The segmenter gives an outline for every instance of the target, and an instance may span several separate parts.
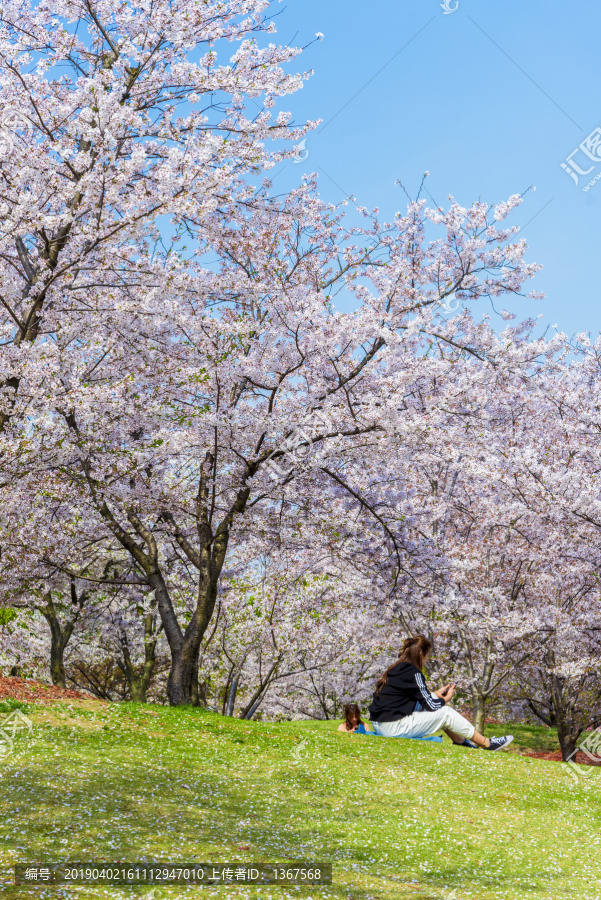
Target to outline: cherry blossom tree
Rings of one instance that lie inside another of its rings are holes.
[[[86,584],[153,593],[172,658],[167,694],[172,705],[198,702],[198,666],[202,640],[212,622],[225,563],[249,538],[271,540],[278,510],[296,508],[300,519],[325,519],[329,542],[364,552],[363,572],[386,560],[378,588],[392,589],[398,576],[431,578],[441,549],[404,514],[409,499],[393,489],[383,503],[378,486],[384,459],[397,446],[407,459],[421,433],[445,426],[448,415],[439,398],[466,394],[482,372],[496,371],[499,379],[531,364],[539,352],[513,328],[501,334],[466,310],[447,320],[444,305],[452,295],[474,304],[482,298],[518,293],[537,267],[524,261],[526,246],[503,221],[521,201],[431,210],[419,199],[388,223],[365,210],[365,226],[351,229],[341,213],[320,201],[310,180],[280,199],[253,185],[257,176],[289,151],[267,151],[266,139],[299,139],[306,130],[292,127],[285,113],[269,113],[279,97],[300,87],[303,78],[284,72],[299,51],[259,41],[273,29],[263,0],[232,0],[218,4],[169,3],[124,7],[111,0],[87,2],[61,5],[8,3],[1,14],[2,94],[11,112],[12,144],[2,159],[4,224],[0,239],[0,290],[3,310],[1,439],[5,536],[12,547],[14,583],[31,578],[30,566]],[[79,552],[65,552],[43,518],[26,566],[15,548],[27,545],[39,495],[50,496],[55,518],[72,522]],[[239,44],[229,63],[219,65],[214,47],[227,39]],[[342,315],[334,306],[340,291],[354,298],[355,310]],[[79,550],[94,547],[93,565]]]
[[[301,88],[303,77],[284,72],[300,51],[269,42],[274,30],[266,0],[243,0],[197,4],[165,2],[131,5],[86,1],[60,4],[8,2],[0,14],[0,92],[2,100],[0,155],[3,188],[0,202],[3,224],[0,234],[0,328],[2,332],[0,425],[2,459],[19,459],[32,409],[41,415],[70,415],[60,402],[78,377],[93,378],[100,360],[117,366],[129,343],[147,335],[152,312],[144,297],[154,286],[154,246],[174,248],[187,228],[187,218],[192,214],[196,228],[226,200],[231,203],[231,186],[243,172],[257,174],[293,150],[266,150],[265,139],[301,138],[306,128],[290,128],[288,114],[270,112],[279,97]],[[12,467],[13,504],[23,519],[25,499],[33,496]],[[51,601],[45,601],[58,646],[67,637],[68,623],[59,636]],[[224,60],[215,48],[237,43],[233,56]],[[56,677],[63,682],[61,663],[56,661]],[[49,391],[58,403],[47,404]]]
[[[260,46],[260,36],[274,31],[265,0],[230,0],[226,3],[196,5],[168,2],[124,6],[111,0],[98,3],[4,3],[0,21],[2,75],[0,81],[4,121],[1,147],[3,228],[0,237],[0,290],[3,310],[2,333],[3,423],[38,400],[35,394],[65,348],[98,340],[96,358],[91,351],[88,372],[121,339],[135,336],[149,312],[139,310],[139,289],[152,268],[153,244],[177,242],[191,210],[197,224],[218,207],[240,170],[257,172],[281,157],[281,152],[269,155],[263,145],[265,137],[286,138],[305,132],[288,128],[285,113],[272,120],[269,111],[277,97],[300,88],[303,79],[282,70],[299,52],[291,47]],[[219,63],[214,44],[234,40],[240,45],[228,64]],[[169,236],[158,230],[161,216],[173,224]],[[249,118],[244,98],[254,106]]]
[[[523,520],[528,517],[539,570],[543,568],[547,583],[536,604],[536,614],[543,620],[547,638],[522,674],[522,692],[531,710],[545,722],[557,727],[564,760],[573,754],[581,731],[599,724],[599,635],[601,631],[601,596],[599,588],[599,506],[597,486],[599,467],[599,440],[596,383],[598,376],[598,346],[583,334],[559,363],[538,373],[520,396],[514,397],[506,435],[496,459],[497,477],[506,492],[510,491]]]
[[[64,459],[66,441],[71,487],[85,486],[87,513],[131,555],[139,574],[155,593],[173,660],[169,691],[171,703],[191,703],[201,639],[211,619],[232,530],[246,517],[256,528],[279,492],[270,479],[274,463],[290,458],[290,441],[313,449],[308,461],[297,461],[282,485],[286,490],[299,469],[312,470],[311,489],[323,496],[331,484],[348,493],[344,472],[335,468],[348,447],[364,446],[366,436],[378,434],[401,409],[404,427],[423,414],[422,403],[410,401],[435,380],[454,379],[463,357],[503,355],[507,343],[466,314],[449,323],[438,316],[440,305],[451,285],[473,297],[517,289],[534,268],[523,264],[524,244],[503,244],[513,233],[490,224],[519,202],[491,210],[481,205],[465,211],[454,205],[447,216],[417,203],[390,225],[374,223],[363,234],[346,233],[338,215],[319,202],[310,183],[280,201],[253,195],[252,211],[244,217],[231,208],[226,221],[213,217],[214,248],[222,260],[218,273],[165,264],[163,314],[155,324],[154,365],[149,368],[145,347],[118,371],[99,363],[94,381],[79,381],[57,433]],[[198,603],[185,634],[178,623],[162,569],[163,545],[177,550],[198,575]],[[359,309],[348,316],[335,312],[329,298],[341,288],[356,293]],[[445,227],[445,237],[424,246],[422,234],[428,222]],[[356,241],[372,241],[366,250]]]
[[[217,213],[213,219],[214,247],[222,261],[218,273],[165,260],[163,310],[155,323],[154,364],[149,367],[146,343],[114,370],[114,361],[97,364],[93,381],[83,369],[76,386],[49,415],[54,431],[50,439],[42,419],[39,439],[71,480],[71,490],[85,488],[77,502],[86,505],[86,516],[130,554],[138,574],[155,593],[173,660],[169,691],[172,703],[191,702],[200,642],[211,619],[231,531],[245,516],[256,528],[282,488],[286,491],[299,470],[310,470],[310,490],[342,492],[360,502],[339,464],[349,448],[363,448],[368,437],[385,431],[402,410],[401,429],[432,423],[437,407],[424,409],[423,394],[435,383],[455,379],[465,357],[481,361],[507,353],[507,339],[497,337],[485,323],[477,326],[467,313],[448,323],[437,314],[450,285],[473,297],[517,289],[534,268],[523,264],[524,244],[503,244],[513,233],[491,225],[519,201],[491,210],[481,205],[465,211],[454,204],[447,216],[416,203],[394,223],[382,226],[370,220],[368,232],[346,233],[339,216],[322,204],[309,184],[280,201],[253,195],[252,211],[243,216],[232,206],[225,222]],[[163,542],[198,572],[198,604],[185,634],[179,626],[160,560]],[[279,487],[269,480],[274,463],[290,457],[290,440],[307,447],[306,421],[312,430],[310,459],[298,461]],[[358,296],[359,310],[346,316],[335,312],[328,297],[342,287]],[[424,245],[426,223],[444,226],[446,237]],[[520,353],[510,352],[511,365],[516,365]],[[372,241],[366,250],[356,240]],[[56,423],[62,409],[63,428]]]

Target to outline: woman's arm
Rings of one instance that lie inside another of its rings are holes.
[[[422,707],[430,711],[434,711],[439,709],[446,705],[446,701],[450,698],[442,693],[443,689],[435,694],[430,693],[428,689],[424,678],[421,672],[415,672],[415,680],[419,695],[416,699],[418,699]]]

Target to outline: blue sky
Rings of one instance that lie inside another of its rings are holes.
[[[274,188],[290,187],[304,172],[318,172],[322,196],[335,202],[352,193],[360,203],[389,215],[403,206],[404,196],[395,183],[400,178],[414,196],[426,169],[431,173],[425,185],[437,203],[444,206],[450,193],[465,205],[479,198],[493,203],[533,186],[537,187],[510,221],[522,225],[530,248],[527,258],[545,266],[530,286],[547,293],[546,301],[514,301],[501,304],[523,317],[542,313],[543,321],[569,333],[601,330],[601,285],[597,276],[601,205],[601,141],[597,145],[595,129],[601,126],[601,103],[598,92],[601,31],[601,4],[592,0],[574,0],[569,4],[507,1],[495,4],[466,0],[445,0],[456,11],[445,14],[440,0],[286,0],[276,9],[279,40],[305,44],[319,31],[326,36],[301,55],[301,65],[316,72],[304,89],[281,105],[292,110],[296,120],[322,118],[324,124],[306,140],[307,160],[278,170]],[[578,185],[560,165],[572,165]],[[587,191],[582,190],[598,173],[600,180]]]

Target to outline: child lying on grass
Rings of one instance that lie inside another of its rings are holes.
[[[432,648],[430,641],[423,634],[405,640],[399,659],[385,671],[378,681],[369,710],[371,721],[376,735],[391,737],[422,738],[442,729],[455,744],[473,748],[479,747],[493,751],[507,747],[514,738],[510,735],[488,739],[475,730],[474,726],[458,712],[447,704],[455,694],[455,684],[449,684],[432,694],[427,687],[422,671]]]

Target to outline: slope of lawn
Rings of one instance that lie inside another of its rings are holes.
[[[519,748],[556,749],[555,735],[546,729],[516,727],[512,751],[492,753],[424,742],[348,736],[336,732],[337,723],[257,723],[225,718],[200,710],[75,700],[46,706],[19,704],[33,722],[33,731],[16,735],[14,751],[0,763],[0,882],[3,897],[143,898],[148,887],[13,885],[13,862],[116,861],[139,862],[288,862],[303,860],[334,863],[334,885],[314,887],[174,886],[157,888],[153,898],[199,896],[203,898],[342,898],[356,900],[486,898],[577,898],[591,900],[601,897],[601,770],[591,768],[575,784],[564,765],[521,756]],[[0,717],[16,704],[0,703]]]

